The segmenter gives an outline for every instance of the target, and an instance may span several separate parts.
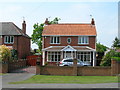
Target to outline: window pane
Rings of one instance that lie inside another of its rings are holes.
[[[5,42],[8,42],[8,37],[6,35],[5,40]]]
[[[53,37],[51,37],[51,43],[53,43]]]
[[[86,43],[88,43],[88,37],[86,37],[85,42]]]
[[[57,43],[60,43],[59,37],[57,37]]]
[[[8,43],[10,43],[10,36],[8,36]]]
[[[55,55],[55,61],[57,61],[57,55]]]
[[[81,43],[81,37],[79,37],[79,43]]]
[[[51,57],[51,61],[54,61],[54,54],[52,54]]]
[[[11,43],[13,43],[13,36],[11,36]]]
[[[58,55],[58,61],[60,61],[60,55]]]
[[[54,37],[54,43],[56,43],[56,37]]]

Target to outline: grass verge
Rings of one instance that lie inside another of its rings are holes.
[[[27,83],[25,84],[34,83],[43,83],[41,84],[46,83],[61,83],[76,84],[88,84],[103,83],[118,83],[118,77],[116,76],[54,76],[40,75],[37,75],[33,76],[30,78],[26,80],[22,81],[14,82],[10,82],[10,84],[23,84]]]

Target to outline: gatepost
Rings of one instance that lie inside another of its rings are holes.
[[[75,57],[73,60],[73,76],[77,76],[77,59]]]
[[[36,75],[39,75],[40,73],[40,68],[41,66],[40,61],[40,57],[37,57],[36,66]]]
[[[112,59],[111,64],[111,74],[112,76],[120,74],[120,61],[119,61]]]

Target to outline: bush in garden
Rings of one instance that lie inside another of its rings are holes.
[[[8,47],[7,47],[4,45],[0,45],[0,61],[8,61],[11,57],[11,52]]]
[[[114,57],[120,57],[120,53],[115,51],[116,50],[112,50],[109,52],[104,56],[100,65],[103,66],[111,66],[111,59]]]

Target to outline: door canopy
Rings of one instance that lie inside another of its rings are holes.
[[[78,51],[72,47],[72,46],[69,45],[65,47],[60,51]]]

